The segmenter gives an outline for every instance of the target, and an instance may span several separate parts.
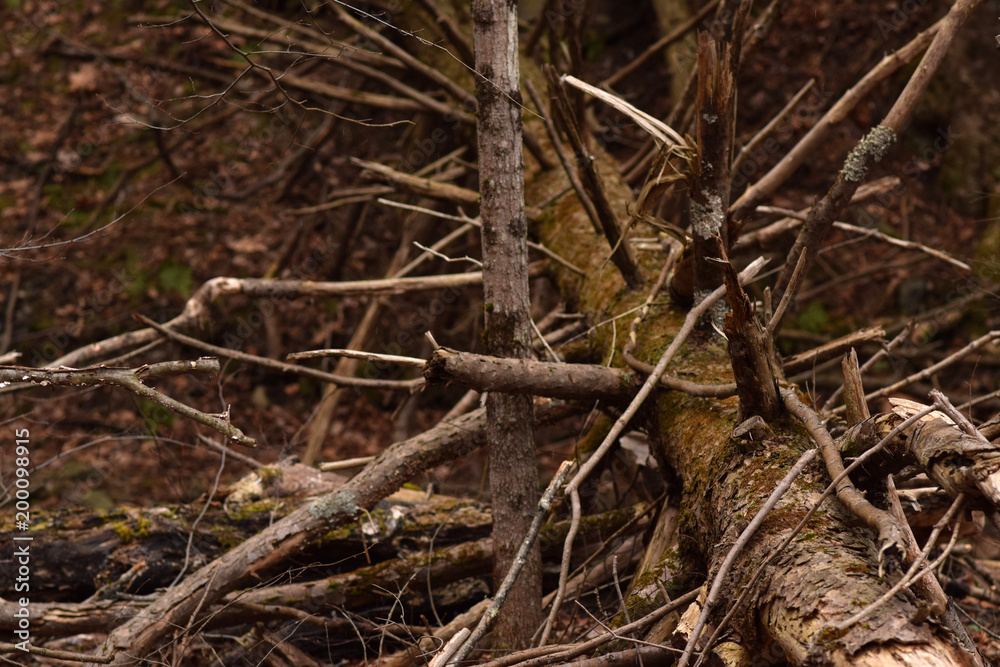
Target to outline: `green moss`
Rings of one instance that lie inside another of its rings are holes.
[[[273,466],[264,466],[257,470],[257,473],[260,478],[263,485],[266,486],[272,484],[277,481],[280,480],[283,475],[282,471],[279,467]]]
[[[123,543],[130,543],[137,537],[130,526],[128,521],[122,520],[124,521],[118,521],[112,522],[109,526],[118,536]]]
[[[261,500],[247,503],[227,508],[227,514],[228,518],[234,521],[250,520],[270,513],[283,507],[283,503],[274,498],[267,498]]]

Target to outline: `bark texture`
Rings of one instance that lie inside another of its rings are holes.
[[[483,335],[487,352],[495,357],[525,358],[530,352],[530,302],[528,290],[527,226],[524,209],[522,139],[516,2],[509,0],[474,0],[472,7],[477,78],[479,171],[486,328]],[[486,402],[491,494],[494,516],[494,583],[498,588],[511,565],[521,541],[528,532],[539,496],[531,423],[532,397],[490,392]],[[525,648],[542,620],[540,553],[537,546],[531,550],[518,581],[512,589],[494,631],[494,648]]]
[[[953,636],[944,618],[915,623],[912,619],[925,602],[912,592],[900,593],[864,623],[854,625],[844,635],[822,634],[822,629],[845,619],[884,593],[895,579],[879,578],[876,532],[861,526],[840,501],[828,498],[802,534],[768,567],[746,605],[732,620],[744,650],[765,664],[958,664],[981,664],[977,655]],[[796,423],[783,414],[768,425],[774,432],[763,439],[739,440],[730,437],[737,423],[738,399],[701,398],[664,390],[645,414],[652,449],[662,469],[683,480],[677,529],[658,562],[648,564],[634,577],[641,583],[626,603],[634,611],[663,605],[662,588],[672,595],[696,574],[711,577],[740,533],[743,520],[753,515],[802,452],[813,445]],[[592,233],[585,212],[569,209],[570,195],[555,203],[560,214],[542,228],[541,241],[586,271],[585,279],[560,271],[560,282],[579,310],[608,317],[635,306],[620,278],[602,264],[602,255],[580,241]],[[831,480],[820,463],[814,462],[770,515],[740,558],[729,579],[733,591],[742,591],[761,562],[786,537]],[[731,362],[722,343],[689,344],[674,363],[706,383],[733,382]],[[663,306],[639,331],[639,350],[652,362],[678,327],[678,312]],[[538,201],[567,187],[558,174],[549,173],[538,178],[528,190],[528,201]],[[621,180],[608,175],[609,186],[624,205],[628,196]],[[604,355],[611,338],[595,332],[590,342]],[[649,635],[648,641],[662,641],[662,636]]]

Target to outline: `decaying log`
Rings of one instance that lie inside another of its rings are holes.
[[[839,637],[819,637],[823,627],[844,620],[889,587],[878,579],[877,549],[869,529],[857,527],[855,517],[837,500],[826,500],[821,513],[786,551],[772,562],[747,605],[733,620],[750,655],[786,656],[795,665],[811,657],[821,664],[849,664],[854,660],[888,664],[916,664],[906,656],[934,656],[961,664],[974,664],[978,658],[952,639],[951,630],[936,622],[914,625],[911,620],[921,604],[911,593],[899,594],[872,619]],[[660,578],[668,588],[679,583],[671,577],[672,563],[700,564],[707,576],[722,561],[741,524],[803,450],[813,445],[783,420],[769,424],[776,435],[761,442],[734,441],[729,438],[736,424],[737,402],[662,392],[647,428],[659,466],[683,480],[682,515],[678,528],[683,538],[643,575],[646,582]],[[541,242],[587,272],[586,279],[559,270],[556,277],[565,294],[574,296],[580,312],[620,313],[636,305],[616,275],[605,266],[589,244],[580,243],[590,235],[590,221],[562,199],[556,199],[557,218],[542,226]],[[815,468],[796,483],[742,555],[730,580],[735,590],[750,577],[754,568],[786,537],[829,481],[825,472]],[[729,360],[721,346],[709,344],[692,350],[675,363],[703,383],[732,382]],[[652,356],[669,339],[679,320],[671,308],[660,308],[639,332],[640,349]],[[526,190],[529,200],[537,201],[568,188],[557,172],[547,172]],[[656,604],[661,595],[651,587],[627,600],[627,604]],[[605,182],[612,193],[625,186],[611,176]],[[594,336],[594,345],[609,345],[610,339]]]

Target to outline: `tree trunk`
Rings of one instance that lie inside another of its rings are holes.
[[[530,302],[528,290],[527,228],[524,207],[522,149],[516,2],[508,0],[474,0],[472,7],[477,78],[479,171],[486,326],[483,336],[487,353],[497,357],[526,358],[530,351]],[[520,544],[527,533],[539,498],[532,429],[532,400],[530,396],[489,392],[486,401],[491,494],[494,517],[494,542],[496,549],[494,584],[498,588],[512,566]],[[494,629],[494,649],[526,648],[542,619],[540,551],[533,547]]]

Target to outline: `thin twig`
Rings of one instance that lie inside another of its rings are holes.
[[[630,289],[639,289],[644,282],[641,270],[636,262],[631,245],[627,240],[627,233],[623,231],[608,194],[603,177],[595,166],[594,158],[586,143],[581,123],[566,93],[565,83],[573,81],[585,85],[571,77],[558,77],[552,65],[545,65],[542,69],[547,79],[552,105],[552,113],[561,118],[569,143],[575,154],[575,169],[585,191],[591,200],[598,222],[611,250],[610,258]],[[673,142],[673,138],[667,138],[661,130],[665,142]],[[596,89],[598,93],[605,95],[603,91]]]
[[[603,234],[596,209],[579,178],[577,171],[573,165],[573,161],[563,145],[550,113],[543,116],[543,124],[546,130],[553,148],[581,205],[587,214],[596,233]],[[525,87],[537,108],[541,111],[545,108],[541,97],[531,80],[525,79]]]
[[[23,382],[44,386],[91,386],[106,385],[117,386],[190,419],[214,429],[231,441],[248,446],[255,446],[256,442],[231,423],[228,410],[221,414],[211,414],[195,409],[143,384],[143,379],[158,376],[157,365],[145,366],[134,369],[124,368],[94,367],[79,369],[42,369],[23,367],[12,367],[0,368],[0,386]],[[166,366],[172,368],[179,364],[187,366],[190,373],[202,370],[199,365],[215,360],[215,369],[219,369],[216,359],[183,362],[166,362]]]
[[[600,88],[609,88],[614,86],[626,77],[640,68],[651,58],[663,49],[680,39],[701,22],[718,4],[718,0],[711,0],[694,15],[669,33],[660,38],[627,65],[623,67],[600,83]]]
[[[337,385],[397,389],[404,389],[412,392],[423,384],[422,378],[407,380],[383,380],[360,378],[332,374],[321,371],[231,349],[213,345],[179,333],[137,313],[136,319],[175,341],[225,357],[279,371],[297,374]]]
[[[870,368],[888,354],[911,334],[912,325],[906,325],[903,330],[874,354],[860,367],[859,372],[862,375]],[[823,405],[820,412],[825,413],[829,411],[845,388],[843,384],[835,390]]]
[[[929,396],[940,406],[941,411],[948,415],[955,423],[959,427],[968,434],[983,444],[990,445],[990,443],[976,428],[963,413],[961,413],[941,391],[934,389],[929,392]]]
[[[799,286],[804,278],[805,254],[803,253],[799,258],[789,284],[789,287],[782,296],[777,308],[773,316],[768,323],[766,329],[767,335],[773,339],[780,327],[786,311],[793,297],[798,291]]]
[[[373,456],[360,457],[320,463],[318,468],[322,471],[334,471],[346,469],[362,467],[372,462],[377,457]]]
[[[865,396],[865,401],[869,402],[876,398],[892,393],[905,386],[926,379],[941,370],[955,363],[961,358],[1000,337],[1000,329],[988,333],[972,342],[960,350],[950,355],[941,361],[923,370],[906,377],[892,384],[870,393]],[[833,414],[839,414],[847,410],[843,405],[833,410]]]
[[[471,219],[465,216],[456,216],[443,213],[420,206],[398,202],[382,198],[375,200],[381,204],[403,209],[415,211],[443,219],[458,221],[472,227],[481,228],[481,222],[478,216]],[[528,241],[529,248],[535,249],[561,264],[578,275],[585,276],[585,272],[581,269],[540,243]],[[459,231],[464,234],[464,227],[449,234],[447,238],[460,235]]]
[[[383,362],[397,365],[422,368],[427,363],[426,359],[410,357],[344,349],[320,349],[316,350],[290,353],[285,358],[289,360],[295,360],[334,357],[343,357],[362,360]]]
[[[452,637],[435,657],[431,661],[429,667],[445,667],[448,663],[452,661],[452,657],[457,653],[464,644],[471,631],[467,628],[463,628]]]
[[[730,173],[737,175],[742,164],[750,154],[763,140],[767,138],[779,123],[796,107],[803,97],[815,85],[815,78],[811,78],[773,118],[742,148],[733,162]]]
[[[116,655],[104,656],[98,656],[89,654],[57,650],[42,648],[31,644],[27,644],[27,651],[31,654],[52,658],[59,660],[86,663],[109,664],[113,661]],[[0,654],[5,653],[23,653],[24,649],[17,645],[6,643],[0,643]]]
[[[411,69],[439,85],[457,100],[465,105],[469,109],[476,109],[476,100],[467,90],[444,74],[441,70],[431,67],[377,31],[350,15],[342,2],[335,0],[326,4],[331,6],[338,18],[357,34],[363,37],[398,59]],[[423,42],[427,41],[413,34],[396,27],[391,26],[396,30],[410,37],[414,37]],[[365,15],[371,19],[377,18],[370,15]],[[356,8],[350,7],[355,11],[361,11]]]
[[[520,657],[527,652],[520,652],[495,660],[485,663],[480,667],[539,667],[550,664],[563,662],[588,653],[599,647],[616,639],[617,635],[610,633],[604,633],[592,639],[570,646],[563,646],[563,650],[525,660]],[[694,601],[698,596],[700,589],[694,589],[645,616],[617,629],[617,633],[626,634],[643,630],[667,615]],[[533,652],[539,649],[529,649]]]
[[[654,286],[631,322],[627,339],[622,349],[623,360],[631,368],[647,375],[651,375],[655,367],[637,359],[634,354],[638,341],[638,328],[648,313],[653,302],[662,288],[670,271],[675,264],[679,253],[676,244],[671,247],[671,251],[667,258]],[[666,376],[660,377],[660,384],[664,387],[697,396],[706,396],[723,398],[735,395],[736,391],[735,382],[722,385],[702,385],[694,382]]]

